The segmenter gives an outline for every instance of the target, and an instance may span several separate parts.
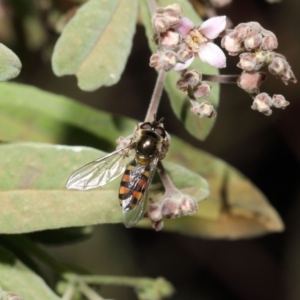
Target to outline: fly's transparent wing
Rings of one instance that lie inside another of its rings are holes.
[[[96,188],[104,185],[115,179],[123,173],[129,160],[132,153],[130,145],[126,147],[115,151],[86,165],[82,167],[73,173],[69,178],[66,185],[67,189],[71,189],[86,190]]]
[[[123,206],[122,204],[123,212],[123,219],[125,227],[130,228],[137,224],[140,219],[144,216],[147,207],[148,193],[148,189],[151,184],[156,168],[158,162],[158,158],[156,156],[154,159],[150,161],[149,166],[149,176],[144,188],[146,190],[145,191],[142,197],[137,203],[135,207],[131,209],[128,209],[129,205],[130,207],[131,202],[135,201],[135,200],[132,194],[130,198],[126,199],[128,200],[122,200],[125,201]],[[145,168],[138,167],[133,171],[137,173],[136,174],[132,189],[135,190],[134,186],[135,187],[139,186],[139,183],[141,175],[144,172]]]

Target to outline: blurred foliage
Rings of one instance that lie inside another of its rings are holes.
[[[0,153],[2,158],[0,162],[0,193],[1,205],[0,231],[6,235],[0,235],[0,291],[13,291],[25,299],[60,299],[43,279],[44,275],[36,259],[56,273],[57,293],[66,295],[61,299],[71,299],[75,294],[96,300],[93,285],[114,284],[134,287],[139,299],[159,300],[172,294],[174,290],[171,284],[164,279],[137,278],[78,275],[74,277],[75,273],[85,273],[73,267],[59,264],[34,243],[58,245],[87,239],[92,233],[94,224],[123,222],[117,199],[118,182],[114,182],[100,189],[86,192],[67,191],[64,186],[67,178],[75,169],[113,149],[116,137],[129,135],[138,122],[90,108],[69,98],[28,86],[14,83],[1,83],[0,95]],[[138,9],[138,1],[72,0],[59,1],[44,0],[38,1],[12,0],[0,2],[0,36],[4,44],[8,44],[26,62],[26,53],[37,53],[47,62],[52,55],[52,65],[56,75],[76,75],[80,89],[91,91],[105,85],[112,85],[118,82],[124,69],[131,49]],[[191,146],[186,142],[174,137],[166,159],[165,166],[176,186],[186,193],[195,197],[199,202],[208,197],[206,201],[200,202],[198,212],[193,216],[175,220],[167,220],[163,229],[195,237],[235,239],[258,236],[271,232],[281,232],[284,228],[283,221],[264,195],[244,176],[224,161]],[[191,135],[200,140],[205,139],[211,131],[215,121],[210,119],[200,119],[188,112],[186,95],[174,89],[177,78],[176,73],[169,73],[165,85],[174,113]],[[0,43],[0,81],[5,81],[18,76],[22,64],[12,50]],[[140,4],[142,21],[152,50],[150,16],[143,0]],[[185,15],[200,25],[202,21],[188,1],[178,0],[184,9]],[[161,197],[164,189],[156,178],[149,194],[153,197]],[[195,60],[193,67],[209,74],[216,74],[217,70]],[[213,92],[209,99],[216,108],[219,98],[219,85],[213,84]],[[174,2],[169,0],[158,0],[158,4],[163,6]],[[140,227],[149,227],[147,220],[142,220]],[[103,151],[85,147],[71,145],[81,145],[94,147]],[[11,233],[29,233],[25,235],[15,235]],[[57,44],[57,35],[62,32]]]

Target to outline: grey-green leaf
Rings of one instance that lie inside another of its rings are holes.
[[[169,96],[172,108],[178,119],[181,120],[188,132],[198,139],[203,140],[208,136],[214,125],[215,119],[209,119],[207,118],[201,119],[197,116],[191,113],[189,100],[186,94],[176,88],[176,83],[179,78],[178,72],[170,71],[167,76],[165,84],[165,88]],[[145,1],[141,1],[141,14],[148,38],[150,47],[154,53],[155,50],[155,46],[151,38],[153,34],[151,23],[151,17]],[[200,26],[202,22],[201,18],[197,14],[190,3],[186,0],[179,0],[175,2],[180,4],[183,9],[183,15],[192,20],[195,24]],[[197,70],[204,74],[218,74],[218,70],[215,68],[203,62],[197,57],[190,68]],[[219,100],[219,84],[212,83],[211,95],[205,99],[211,102],[216,110]],[[166,6],[172,4],[174,0],[158,0],[157,3],[160,6]]]
[[[234,168],[225,162],[203,151],[196,149],[185,143],[177,139],[172,139],[172,146],[168,154],[168,158],[177,163],[181,163],[190,170],[200,174],[207,179],[210,185],[210,195],[207,200],[200,203],[196,214],[190,217],[180,219],[175,222],[169,221],[165,224],[165,229],[191,235],[209,238],[224,238],[235,239],[249,237],[258,236],[272,232],[280,232],[284,230],[284,224],[280,216],[274,208],[268,201],[265,196],[253,183]],[[181,153],[189,153],[185,156]]]
[[[0,43],[0,81],[6,81],[14,78],[18,76],[20,72],[22,65],[19,59],[16,54],[4,45]]]
[[[136,122],[130,122],[103,112],[95,110],[66,97],[47,92],[31,86],[15,83],[8,82],[6,83],[1,83],[0,94],[0,141],[33,141],[53,143],[66,143],[79,145],[80,144],[99,147],[104,150],[111,150],[115,144],[115,140],[121,135],[125,136],[131,134]]]
[[[1,246],[0,247],[0,285],[3,290],[8,291],[12,291],[17,294],[23,299],[38,300],[42,299],[45,300],[58,300],[60,299],[46,284],[43,279],[38,276],[19,260],[10,252]]]
[[[52,59],[52,66],[54,71],[57,76],[70,75],[76,75],[78,80],[79,87],[83,90],[92,91],[104,85],[109,86],[118,82],[123,71],[131,48],[133,35],[134,35],[137,15],[138,0],[90,0],[79,8],[75,15],[69,22],[64,29],[62,35],[56,43]]]
[[[117,223],[122,222],[122,214],[118,202],[118,194],[119,180],[114,181],[100,188],[88,191],[72,191],[66,190],[65,185],[67,179],[71,173],[83,165],[104,155],[105,153],[91,148],[83,147],[72,147],[55,145],[23,143],[25,144],[9,144],[0,146],[0,194],[1,204],[0,233],[21,233],[47,229],[108,223]],[[208,196],[208,184],[201,176],[180,166],[165,162],[165,166],[174,182],[183,192],[188,193],[199,201]],[[156,195],[163,192],[162,184],[156,183],[150,190],[150,198],[152,193]]]

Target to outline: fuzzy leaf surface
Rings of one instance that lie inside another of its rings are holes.
[[[250,181],[229,165],[219,159],[200,150],[194,148],[172,136],[171,146],[166,158],[193,171],[207,179],[210,185],[211,193],[209,198],[201,203],[197,214],[193,217],[188,217],[168,222],[164,228],[184,233],[213,238],[238,238],[247,237],[281,231],[285,228],[279,215],[265,197]],[[43,141],[55,143],[70,142],[69,137],[72,137],[72,143],[79,144],[90,144],[90,139],[86,140],[86,136],[90,136],[95,142],[93,146],[110,151],[115,147],[115,139],[121,135],[125,136],[131,133],[137,122],[123,118],[112,116],[103,112],[97,111],[76,103],[68,98],[45,92],[35,88],[23,85],[11,83],[2,83],[0,91],[0,139],[8,141],[19,140],[27,141],[31,140],[39,142]],[[98,155],[96,151],[91,157],[89,153],[76,164],[70,164],[64,175],[61,177],[60,190],[64,185],[65,181],[72,171],[91,160],[96,159]],[[16,175],[6,167],[2,170],[1,181],[9,181]],[[116,203],[117,184],[110,196],[116,213],[120,213]],[[74,192],[74,199],[79,202],[87,198],[81,199],[82,192]],[[56,167],[59,171],[63,165],[57,158],[50,160],[53,162],[57,161]],[[56,171],[52,171],[51,176],[46,176],[49,183],[56,175]],[[15,159],[22,164],[21,155]],[[35,192],[27,190],[23,192],[31,194]],[[35,162],[35,157],[30,157],[31,162]],[[6,153],[2,153],[1,157],[6,158]],[[16,189],[15,194],[23,193]],[[94,190],[95,195],[99,195],[98,191]],[[48,194],[55,193],[52,189]],[[69,191],[63,190],[62,192],[69,193]]]
[[[205,118],[201,119],[190,112],[191,105],[185,93],[176,88],[176,82],[180,77],[178,72],[170,71],[167,76],[165,84],[165,90],[167,91],[171,104],[173,110],[178,119],[182,122],[189,133],[199,140],[205,140],[212,129],[214,125],[215,119]],[[145,1],[141,1],[141,12],[143,24],[144,24],[150,47],[153,53],[156,50],[154,43],[151,39],[153,32],[151,21],[151,17]],[[179,0],[175,2],[180,4],[183,9],[183,15],[192,20],[195,25],[200,26],[203,21],[197,14],[190,3],[186,0]],[[193,63],[190,67],[190,69],[196,70],[204,74],[218,74],[218,69],[215,68],[207,64],[202,62],[199,58],[195,58]],[[220,86],[216,83],[212,83],[211,93],[209,97],[205,99],[211,102],[215,109],[217,108],[219,101],[219,92]],[[175,3],[171,0],[158,0],[157,3],[160,6],[165,6]]]
[[[0,246],[0,285],[3,290],[8,291],[12,291],[17,294],[23,299],[40,300],[40,299],[47,300],[57,300],[61,299],[47,286],[43,279],[36,274],[30,269],[25,265],[16,257],[9,251],[4,248],[5,247]]]
[[[0,221],[0,233],[21,233],[56,228],[122,222],[122,216],[118,201],[118,189],[120,180],[116,180],[100,188],[87,191],[73,191],[66,190],[65,185],[67,179],[71,173],[83,165],[104,155],[106,153],[87,147],[70,147],[66,146],[28,143],[0,145],[0,154],[2,158],[0,162],[0,194],[2,209]],[[208,196],[208,184],[201,176],[182,167],[171,163],[165,163],[165,167],[176,184],[182,191],[191,195],[200,201]],[[163,191],[161,183],[155,183],[150,190],[150,197],[154,197]]]
[[[1,83],[0,96],[0,141],[32,141],[52,143],[65,143],[78,145],[82,144],[97,147],[109,151],[115,146],[115,140],[121,135],[129,135],[137,122],[124,122],[124,119],[112,116],[106,113],[95,110],[66,97],[52,93],[46,92],[40,89],[27,85],[9,82],[7,83]]]
[[[14,78],[18,76],[21,70],[22,65],[20,60],[16,54],[11,50],[4,45],[0,43],[0,81],[6,81]]]
[[[199,204],[198,211],[194,216],[179,219],[175,222],[172,220],[167,220],[164,229],[183,233],[194,236],[199,236],[207,238],[223,238],[234,239],[254,237],[273,232],[280,232],[284,230],[284,224],[280,216],[264,195],[253,183],[234,168],[225,162],[203,151],[196,149],[185,143],[177,139],[172,139],[172,145],[168,154],[168,159],[183,165],[190,170],[202,175],[209,182],[210,188],[210,196],[204,201]]]
[[[52,65],[54,72],[57,76],[70,75],[76,75],[78,82],[78,86],[83,90],[88,91],[92,91],[104,85],[109,86],[118,82],[123,71],[132,45],[132,39],[134,34],[137,15],[138,4],[138,0],[90,0],[79,8],[75,15],[69,22],[64,29],[59,39],[56,43],[52,59]]]

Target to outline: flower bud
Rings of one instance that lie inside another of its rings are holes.
[[[152,203],[150,202],[151,203],[147,212],[147,216],[151,221],[156,222],[160,221],[162,218],[161,205],[152,201]]]
[[[284,109],[290,104],[288,101],[287,102],[284,96],[282,95],[273,95],[272,99],[271,102],[272,100],[272,105],[277,108],[281,108]]]
[[[189,85],[192,87],[194,87],[201,83],[202,78],[202,74],[195,70],[193,70],[186,72],[183,76],[183,80]]]
[[[249,51],[254,50],[259,48],[262,42],[263,38],[261,34],[257,34],[257,35],[252,36],[245,39],[244,44],[246,50]]]
[[[238,86],[244,90],[248,93],[252,94],[256,94],[259,93],[259,88],[264,80],[266,79],[266,74],[262,72],[257,72],[251,71],[253,72],[248,72],[244,71],[240,76],[237,81]]]
[[[277,38],[273,32],[263,29],[262,28],[261,32],[263,35],[263,39],[261,45],[261,49],[268,51],[271,51],[277,48],[278,47],[278,43]]]
[[[155,53],[156,54],[152,54],[150,58],[150,64],[149,62],[150,67],[154,67],[154,68],[159,70],[160,69],[159,65],[160,61],[160,57],[159,54]]]
[[[263,64],[268,64],[274,59],[275,55],[275,53],[270,51],[264,51],[260,50],[262,51],[257,51],[255,52],[255,56],[257,61]]]
[[[248,25],[248,23],[240,23],[234,28],[232,33],[233,37],[239,41],[239,42],[243,42],[245,38],[249,35],[250,29]]]
[[[177,57],[176,53],[170,50],[165,50],[167,51],[161,51],[154,54],[150,57],[150,64],[149,62],[150,67],[153,67],[158,71],[162,69],[166,70],[164,71],[169,71],[176,65],[177,61]]]
[[[170,218],[172,219],[184,216],[191,215],[195,214],[197,210],[198,206],[196,201],[191,197],[189,195],[185,195],[180,192],[177,194],[172,196],[166,197],[163,201],[162,211],[162,215],[166,217],[166,218]]]
[[[156,14],[155,14],[152,19],[152,26],[154,30],[154,32],[164,32],[168,30],[169,28],[169,24],[167,20],[161,16]]]
[[[209,96],[210,94],[211,89],[211,85],[207,82],[205,81],[203,81],[193,89],[193,96],[197,99],[205,98]]]
[[[193,51],[187,48],[182,48],[184,49],[181,49],[177,52],[177,56],[178,62],[183,63],[184,63],[188,60],[192,58],[194,55]]]
[[[165,19],[168,23],[169,24],[169,28],[173,28],[177,26],[180,23],[181,15],[178,11],[175,11],[171,9],[166,9],[163,15]]]
[[[169,5],[165,7],[165,11],[172,11],[178,14],[179,15],[183,14],[182,13],[182,8],[178,3],[174,3],[174,4]]]
[[[255,98],[253,103],[251,107],[253,110],[257,110],[262,113],[268,116],[272,114],[272,110],[270,108],[272,104],[272,100],[270,96],[266,93],[259,93]]]
[[[165,47],[170,49],[174,49],[177,47],[181,40],[181,35],[180,37],[179,33],[169,30],[161,34],[160,46],[161,45]]]
[[[288,65],[286,59],[283,57],[275,57],[269,65],[268,68],[269,72],[273,75],[279,75],[283,73],[288,67]]]
[[[240,54],[240,60],[238,64],[236,65],[240,68],[246,71],[251,71],[258,70],[262,67],[263,63],[259,60],[255,53],[246,52],[248,53],[244,53]]]
[[[262,26],[257,22],[250,22],[246,23],[249,29],[247,36],[248,37],[252,37],[260,33],[262,28]]]
[[[206,101],[202,103],[199,103],[196,101],[191,100],[192,107],[191,110],[192,113],[199,116],[201,118],[206,118],[204,117],[211,118],[217,117],[216,116],[217,114],[214,108],[211,104],[210,102]]]
[[[176,83],[176,87],[180,90],[185,91],[183,92],[187,91],[188,87],[188,83],[184,80],[183,79],[179,79]]]
[[[285,84],[288,84],[289,80],[290,81],[294,83],[297,83],[297,80],[293,72],[290,67],[290,66],[288,67],[286,71],[282,74],[281,79]]]
[[[159,32],[164,32],[168,30],[169,28],[173,28],[177,26],[180,23],[182,10],[180,6],[181,5],[175,4],[168,6],[164,8],[162,7],[158,7],[152,19],[152,24],[154,31]]]
[[[236,37],[232,34],[228,34],[223,37],[221,41],[221,46],[227,50],[229,55],[234,56],[243,51],[244,51],[244,47],[242,42]]]

